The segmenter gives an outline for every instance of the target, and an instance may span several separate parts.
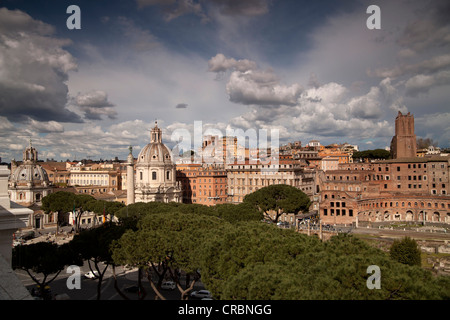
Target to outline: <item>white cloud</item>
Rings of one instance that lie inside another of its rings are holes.
[[[353,116],[357,118],[366,119],[378,119],[384,113],[381,107],[380,98],[380,89],[377,87],[372,87],[367,95],[353,98],[348,102],[349,113]]]
[[[24,146],[20,144],[9,144],[9,149],[13,150],[14,151],[22,151],[24,148]]]
[[[280,80],[276,74],[271,70],[259,70],[255,62],[247,59],[239,60],[232,58],[227,58],[222,54],[218,54],[208,61],[209,71],[217,73],[223,73],[229,70],[233,70],[230,75],[226,88],[230,101],[236,103],[247,105],[294,105],[302,90],[302,86],[296,83],[289,86],[281,84]]]
[[[40,121],[37,121],[33,119],[30,119],[29,124],[29,128],[34,131],[41,133],[59,132],[63,132],[65,127],[61,124],[55,121],[48,121],[44,122]]]
[[[232,72],[229,80],[226,86],[227,92],[231,101],[235,103],[241,103],[246,105],[250,105],[254,104],[259,105],[294,105],[303,88],[299,84],[294,84],[290,86],[282,85],[273,73],[256,71],[248,70],[250,71],[242,72],[236,71]]]
[[[211,58],[208,62],[208,70],[211,72],[225,72],[229,70],[236,70],[241,72],[245,72],[249,70],[253,70],[257,68],[256,63],[247,59],[237,60],[233,58],[226,58],[224,54],[218,53],[217,55]]]

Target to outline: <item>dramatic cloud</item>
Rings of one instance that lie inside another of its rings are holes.
[[[422,93],[428,93],[431,88],[444,85],[450,85],[450,70],[445,70],[432,75],[426,75],[420,74],[413,77],[407,80],[405,84],[406,92],[407,95],[414,97]]]
[[[404,86],[404,96],[415,98],[422,94],[427,94],[434,88],[450,85],[450,55],[447,53],[450,49],[450,22],[448,18],[450,11],[450,4],[446,1],[432,1],[434,2],[413,3],[416,13],[405,25],[401,32],[396,34],[395,43],[401,47],[397,54],[398,58],[396,65],[388,65],[368,70],[368,75],[374,77],[379,77],[383,78],[388,77],[392,80],[397,82],[397,87]]]
[[[420,11],[414,20],[409,23],[403,31],[402,35],[397,40],[400,45],[411,49],[417,52],[426,51],[437,47],[449,49],[450,43],[450,21],[448,18],[450,14],[450,2],[443,0],[438,0],[434,1],[421,3]]]
[[[229,93],[230,101],[247,105],[257,104],[260,105],[294,105],[302,89],[301,85],[295,84],[288,86],[282,85],[273,73],[269,72],[252,71],[240,72],[236,71],[231,74],[229,81],[226,86],[227,93]]]
[[[387,77],[392,78],[399,77],[405,75],[412,75],[420,73],[427,74],[433,73],[442,69],[450,67],[450,55],[447,54],[434,57],[430,59],[422,61],[418,63],[412,64],[402,64],[393,68],[387,68],[377,69],[373,71],[373,72],[369,70],[369,74],[372,76],[381,77]]]
[[[92,91],[87,93],[82,94],[78,94],[72,101],[73,105],[80,109],[84,114],[85,118],[91,120],[100,120],[103,118],[100,116],[104,115],[111,119],[116,119],[117,113],[112,103],[108,101],[107,93],[103,91]]]
[[[290,86],[282,85],[277,75],[272,70],[258,70],[256,63],[247,59],[241,60],[236,60],[232,58],[227,58],[222,54],[218,54],[209,60],[208,64],[210,72],[223,73],[229,70],[233,70],[226,86],[227,93],[231,102],[247,105],[294,105],[303,88],[296,83]]]
[[[35,20],[25,13],[17,10],[13,11],[0,7],[0,107],[2,111],[2,115],[13,121],[26,121],[30,118],[41,121],[51,120],[66,122],[82,122],[79,116],[65,108],[68,90],[66,83],[69,71],[75,70],[77,66],[72,55],[62,48],[70,43],[68,40],[59,39],[52,36],[54,32],[53,27],[42,22]]]
[[[376,87],[372,87],[367,95],[361,97],[357,97],[353,98],[348,102],[348,106],[350,114],[356,118],[365,119],[378,119],[383,114],[383,110],[381,109],[380,96],[380,89]]]
[[[27,13],[0,8],[0,157],[6,161],[14,157],[19,158],[30,137],[42,156],[70,158],[125,158],[132,144],[135,156],[150,139],[150,131],[156,118],[163,131],[163,139],[170,147],[179,142],[176,135],[189,132],[194,139],[194,122],[202,121],[204,132],[241,130],[276,129],[283,142],[318,139],[323,143],[347,142],[369,148],[382,148],[390,144],[396,111],[411,112],[416,118],[416,135],[439,141],[441,148],[449,145],[448,93],[450,89],[450,23],[448,19],[450,5],[447,0],[409,1],[377,1],[381,9],[381,30],[366,29],[366,3],[358,1],[323,5],[267,0],[136,0],[135,5],[126,9],[114,0],[107,6],[80,5],[84,13],[81,31],[69,31],[54,7],[27,6],[22,2],[9,2],[8,7],[27,8]]]

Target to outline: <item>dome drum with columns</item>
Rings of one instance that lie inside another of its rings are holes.
[[[136,172],[134,176],[134,183],[130,182],[128,189],[128,203],[139,202],[150,202],[154,201],[165,202],[182,202],[180,183],[176,181],[176,167],[172,159],[171,151],[162,142],[162,132],[155,121],[155,126],[151,131],[151,142],[144,147],[139,153],[136,164]],[[132,167],[133,163],[130,147],[130,154],[128,158],[128,168]],[[131,168],[129,172],[131,175]]]
[[[11,173],[9,179],[9,190],[11,201],[24,205],[31,205],[34,203],[40,204],[42,198],[51,193],[51,188],[47,173],[37,162],[38,158],[37,150],[31,146],[31,140],[29,146],[23,151],[23,163],[18,166],[15,160],[12,160]]]

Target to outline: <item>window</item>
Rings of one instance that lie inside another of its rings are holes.
[[[143,180],[143,172],[140,172],[140,180]]]
[[[170,178],[170,171],[167,171],[166,174],[166,179],[169,180]]]
[[[154,170],[152,173],[152,180],[157,180],[157,174]]]

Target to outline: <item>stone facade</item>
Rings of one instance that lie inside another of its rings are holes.
[[[316,182],[315,171],[307,168],[304,162],[296,160],[280,160],[275,164],[263,164],[259,162],[253,162],[247,161],[244,163],[236,163],[232,164],[227,167],[228,188],[228,202],[233,203],[241,203],[246,195],[266,186],[278,184],[285,184],[293,186],[301,190],[310,197],[314,195],[316,188]]]
[[[32,146],[30,140],[30,144],[23,152],[23,162],[19,164],[13,160],[11,164],[11,173],[9,179],[9,183],[8,190],[11,201],[20,205],[33,209],[33,213],[30,217],[28,226],[35,229],[41,229],[54,226],[56,222],[54,216],[45,214],[40,208],[42,199],[51,193],[53,189],[50,183],[47,172],[38,162],[38,151]]]
[[[151,131],[151,142],[144,147],[139,153],[136,164],[136,170],[134,178],[134,189],[126,191],[131,193],[128,198],[131,204],[131,196],[135,199],[134,202],[151,202],[155,201],[166,202],[182,202],[182,193],[180,185],[176,180],[176,168],[175,164],[172,160],[172,155],[170,151],[162,142],[162,132],[155,122],[155,126]],[[130,166],[130,160],[128,160],[128,166]],[[134,197],[132,194],[134,190]]]
[[[34,204],[40,205],[42,198],[51,193],[52,191],[47,173],[43,167],[38,162],[38,151],[32,146],[30,141],[30,145],[23,151],[23,161],[19,166],[13,159],[11,169],[11,174],[9,180],[9,192],[11,201],[12,201],[25,206],[30,206]]]

